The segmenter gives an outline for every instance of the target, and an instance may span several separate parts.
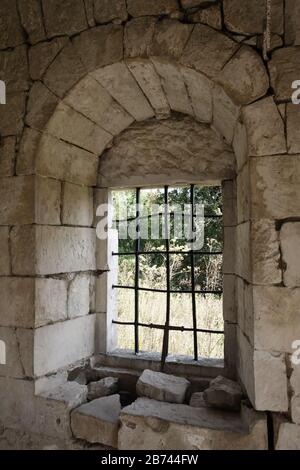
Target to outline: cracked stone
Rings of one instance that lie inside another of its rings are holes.
[[[179,377],[149,370],[144,370],[137,383],[136,389],[139,396],[143,396],[157,400],[173,403],[184,403],[186,392],[190,384],[190,382],[184,378]]]
[[[118,389],[118,385],[119,381],[118,378],[111,377],[107,377],[95,382],[90,382],[88,385],[88,401],[92,401],[92,400],[110,395],[112,395],[116,393]]]
[[[216,377],[218,378],[212,380],[208,389],[203,392],[203,397],[206,403],[210,406],[220,409],[232,411],[239,411],[241,406],[242,392],[241,388],[239,384],[231,380],[225,378],[221,376]]]

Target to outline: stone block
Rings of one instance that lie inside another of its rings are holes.
[[[300,70],[299,51],[298,47],[286,47],[273,51],[271,60],[268,63],[272,87],[275,92],[275,96],[277,100],[281,100],[290,101],[293,90],[291,86],[294,81],[299,80]]]
[[[17,0],[2,0],[0,7],[0,16],[2,19],[0,27],[0,49],[4,49],[17,46],[25,42],[25,36],[21,24],[18,12]]]
[[[237,169],[239,172],[247,161],[248,157],[248,148],[247,131],[245,126],[239,122],[237,122],[234,132],[233,142],[232,143],[234,151],[236,158],[237,165]]]
[[[21,134],[24,124],[24,120],[26,100],[26,93],[22,92],[11,94],[7,94],[7,101],[5,106],[1,106],[0,123],[0,132],[2,137],[17,135]]]
[[[294,45],[300,46],[300,5],[297,0],[286,0],[285,5],[285,45]]]
[[[18,2],[19,12],[21,19],[22,24],[29,38],[31,44],[34,44],[47,38],[46,37],[43,22],[42,11],[41,4],[39,0],[22,0]]]
[[[68,42],[67,38],[63,37],[55,38],[51,41],[44,42],[37,44],[30,48],[28,53],[29,61],[29,71],[30,75],[33,80],[41,80],[49,66],[61,50]]]
[[[64,225],[87,226],[91,226],[93,222],[93,192],[92,188],[76,185],[69,183],[65,183],[63,191],[63,198],[62,205],[63,203],[62,214],[62,222]]]
[[[89,401],[95,400],[95,399],[115,394],[117,392],[118,388],[118,378],[111,377],[107,377],[105,378],[95,382],[90,382],[88,385],[88,393],[87,397]]]
[[[67,318],[67,283],[65,280],[55,279],[36,279],[35,284],[35,326],[40,327],[50,323],[66,320]]]
[[[241,223],[246,222],[250,219],[250,200],[251,196],[250,191],[250,168],[249,163],[246,163],[239,172],[237,176],[236,182],[237,190],[237,223]]]
[[[132,75],[124,63],[116,63],[93,72],[92,75],[110,94],[131,116],[138,121],[142,121],[154,117],[154,112]]]
[[[188,93],[194,113],[196,119],[201,122],[210,123],[212,120],[212,115],[213,111],[212,106],[212,91],[213,85],[211,81],[206,77],[190,68],[186,67],[181,67],[181,72],[183,76],[186,87],[187,87]]]
[[[193,12],[188,16],[188,20],[192,22],[193,23],[201,23],[209,26],[217,30],[221,30],[222,28],[222,17],[220,5],[215,4],[210,7]]]
[[[214,2],[216,0],[181,0],[181,4],[183,8],[192,8],[200,5],[204,3]]]
[[[153,39],[155,25],[157,21],[157,18],[148,16],[145,17],[135,18],[130,21],[126,23],[125,27],[124,38],[124,51],[125,57],[147,57],[149,54]]]
[[[237,232],[236,227],[224,227],[224,246],[223,250],[224,254],[223,255],[223,272],[226,274],[233,274],[239,271],[236,271],[236,250],[235,245],[237,237]]]
[[[0,79],[4,81],[6,85],[7,93],[14,93],[28,90],[29,86],[28,59],[27,61],[27,46],[20,46],[8,51],[0,51]]]
[[[178,1],[176,0],[159,0],[161,1],[153,0],[127,0],[127,9],[129,14],[134,17],[153,15],[167,15],[175,11],[179,8]]]
[[[286,108],[287,116],[287,139],[288,153],[293,154],[300,153],[300,138],[299,134],[300,118],[300,106],[293,104],[289,103]]]
[[[87,29],[88,25],[87,23],[84,4],[83,0],[65,0],[62,2],[59,0],[42,0],[42,4],[44,16],[45,27],[48,38],[61,35],[73,35],[83,30]]]
[[[4,177],[13,176],[14,172],[15,157],[16,145],[16,141],[15,137],[8,137],[1,139],[0,146],[0,177]]]
[[[236,279],[234,275],[224,274],[223,279],[223,307],[224,317],[225,321],[229,322],[236,323],[237,317],[236,292]]]
[[[9,328],[0,326],[0,340],[4,341],[6,348],[6,363],[0,366],[0,375],[17,378],[32,377],[33,375],[33,330],[29,329]]]
[[[74,318],[86,315],[88,315],[90,308],[90,276],[86,274],[77,274],[74,278],[69,284],[68,295],[68,318]]]
[[[29,175],[35,173],[35,159],[37,151],[38,144],[42,133],[30,128],[25,128],[20,142],[19,148],[16,165],[16,171],[17,175]]]
[[[0,300],[0,325],[4,327],[25,328],[32,328],[34,324],[35,287],[35,280],[32,278],[4,277],[0,277],[0,289],[1,293]]]
[[[35,221],[37,224],[46,225],[46,224],[53,225],[60,225],[61,185],[60,181],[57,181],[49,178],[45,178],[38,176],[35,179]]]
[[[286,144],[283,121],[272,97],[268,97],[249,105],[243,109],[243,117],[247,129],[248,143],[248,154],[252,156],[257,156],[281,154],[286,152]],[[267,115],[269,119],[265,119]]]
[[[73,434],[76,438],[85,440],[91,443],[100,443],[109,447],[118,448],[118,442],[119,414],[121,410],[120,399],[120,395],[113,395],[108,397],[103,397],[81,406],[71,413],[71,426]]]
[[[282,260],[284,265],[284,269],[283,276],[284,284],[288,287],[300,287],[300,270],[298,261],[300,253],[299,243],[300,241],[300,222],[294,222],[292,223],[285,223],[282,227],[280,233],[280,237],[282,256]]]
[[[44,375],[83,359],[90,357],[94,352],[95,322],[96,318],[94,314],[82,317],[41,327],[35,330],[34,335],[34,375],[39,376]]]
[[[235,127],[240,113],[240,107],[235,105],[229,97],[222,88],[216,85],[213,90],[213,126],[225,139],[227,143],[231,145],[233,140]]]
[[[278,438],[276,445],[276,450],[300,450],[300,426],[296,424],[286,422],[281,424],[279,428]]]
[[[0,276],[9,275],[11,271],[10,261],[9,244],[9,227],[0,227]]]
[[[281,260],[281,256],[279,244],[279,234],[276,230],[274,220],[262,219],[260,220],[252,221],[251,226],[251,250],[252,272],[252,282],[255,284],[280,284],[282,281]]]
[[[210,387],[203,391],[203,396],[205,403],[214,408],[232,411],[239,411],[241,407],[242,392],[241,388],[238,383],[228,379],[221,376],[219,376],[210,382]]]
[[[107,23],[112,21],[115,23],[121,23],[127,20],[128,14],[127,16],[126,1],[124,0],[94,0],[94,16],[96,23],[102,24],[103,23]]]
[[[14,227],[11,231],[10,237],[11,249],[12,271],[13,275],[22,275],[20,276],[29,275],[35,275],[36,257],[35,249],[36,251],[35,234],[36,230],[34,225],[30,225],[24,226],[23,225]]]
[[[64,101],[72,108],[83,114],[102,128],[109,133],[116,136],[129,126],[134,120],[109,94],[93,77],[87,76],[77,84],[67,96]]]
[[[186,379],[158,372],[154,372],[150,370],[144,370],[137,383],[136,389],[139,396],[145,396],[156,400],[169,402],[172,403],[184,403],[186,392],[190,384],[190,382]]]
[[[203,396],[203,392],[196,392],[192,394],[189,405],[196,408],[204,408],[208,406],[209,406],[205,401]]]
[[[34,214],[34,202],[35,188],[34,186],[35,180],[33,176],[19,176],[17,177],[1,178],[0,195],[1,204],[0,211],[0,224],[5,225],[15,225],[30,224],[34,222],[35,215]]]
[[[193,25],[181,23],[175,20],[169,19],[164,19],[155,23],[153,39],[149,51],[151,56],[155,56],[178,59],[181,56],[188,39],[192,31]]]
[[[60,100],[42,83],[36,80],[33,85],[30,91],[29,96],[27,103],[27,111],[26,115],[25,122],[29,127],[39,130],[43,130],[45,126],[53,114]]]

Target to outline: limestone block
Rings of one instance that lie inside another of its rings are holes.
[[[223,67],[227,63],[234,53],[239,47],[239,45],[226,36],[205,25],[197,24],[194,28],[192,33],[187,43],[181,58],[181,63],[190,66],[212,78],[218,75]]]
[[[120,416],[121,422],[118,446],[119,450],[146,450],[150,449],[165,450],[174,450],[178,449],[193,450],[257,449],[267,449],[267,434],[265,417],[250,410],[251,424],[243,421],[238,413],[215,410],[208,407],[196,408],[191,406],[165,403],[144,398],[140,398],[131,405],[123,409]]]
[[[201,408],[209,406],[205,401],[203,397],[203,392],[196,392],[192,394],[189,405],[196,408]]]
[[[0,49],[5,49],[10,47],[14,47],[25,42],[25,38],[20,21],[17,5],[17,0],[2,0],[0,7],[0,15],[1,19],[0,32]]]
[[[254,407],[255,404],[255,387],[254,364],[254,353],[253,346],[250,344],[248,336],[246,336],[239,326],[237,329],[237,350],[238,354],[237,359],[237,370],[239,378],[245,389],[248,397]],[[251,312],[252,317],[254,312]],[[240,322],[240,315],[239,320]]]
[[[136,388],[138,395],[148,397],[156,400],[169,402],[172,403],[184,403],[186,392],[191,382],[183,378],[170,375],[158,372],[154,372],[149,369],[144,370],[137,383]]]
[[[203,122],[210,123],[212,120],[212,91],[213,85],[211,81],[206,77],[190,68],[186,67],[181,67],[181,73],[182,73],[194,113],[195,117],[198,121]]]
[[[285,44],[289,46],[292,45],[300,45],[300,3],[295,0],[286,0],[285,5]]]
[[[177,0],[159,0],[161,1],[153,0],[127,0],[127,9],[129,14],[134,17],[153,15],[166,15],[171,13],[177,10],[179,6]]]
[[[124,49],[125,57],[143,57],[148,56],[153,39],[155,25],[157,21],[157,18],[148,16],[145,17],[135,18],[130,21],[126,23],[125,27],[124,38]]]
[[[123,27],[121,26],[109,24],[109,25],[100,26],[89,30],[85,31],[75,38],[73,42],[77,50],[82,63],[83,63],[88,71],[93,71],[100,67],[121,61],[123,58]]]
[[[263,19],[265,16],[265,4],[259,0],[251,0],[251,3],[247,0],[224,0],[224,14],[226,27],[231,31],[241,34],[251,35],[264,32],[264,24]],[[275,33],[282,34],[283,32],[283,0],[272,0],[272,18],[271,31]]]
[[[22,24],[29,38],[31,44],[34,44],[46,38],[43,22],[41,4],[38,0],[22,0],[18,2],[19,11],[21,19]]]
[[[280,284],[282,281],[281,262],[281,258],[279,244],[279,234],[276,230],[274,221],[265,219],[262,219],[251,222],[251,248],[252,270],[252,282],[255,284]]]
[[[68,318],[74,318],[86,315],[88,315],[90,308],[90,276],[85,274],[80,274],[75,276],[73,280],[70,282],[68,292]]]
[[[134,120],[109,94],[93,77],[87,76],[76,85],[66,97],[64,100],[70,107],[78,111],[100,126],[102,128],[109,133],[113,135],[118,135],[131,124]]]
[[[160,58],[156,58],[152,60],[156,70],[161,79],[163,88],[165,92],[167,99],[172,110],[193,116],[194,115],[190,100],[189,99],[183,78],[181,74],[179,66],[168,61]]]
[[[65,280],[55,279],[36,279],[35,284],[35,326],[38,327],[45,325],[49,323],[53,323],[67,319],[67,284]]]
[[[238,174],[236,179],[237,191],[237,222],[242,223],[248,221],[250,218],[250,172],[249,167],[250,169],[249,163],[246,163],[242,168]]]
[[[282,219],[293,216],[298,217],[300,206],[299,192],[300,178],[300,155],[294,156],[280,155],[282,156],[275,156],[252,159],[250,163],[251,181],[251,212],[253,218],[267,218]]]
[[[293,104],[287,104],[287,137],[288,153],[293,154],[300,153],[300,137],[299,133],[300,121],[300,106]]]
[[[7,101],[5,106],[1,105],[0,124],[0,132],[2,137],[21,134],[23,127],[24,123],[23,121],[25,113],[26,98],[26,94],[22,92],[19,93],[7,94]]]
[[[34,187],[34,176],[20,176],[16,177],[1,178],[0,195],[1,204],[0,211],[0,223],[3,225],[13,225],[30,224],[34,222],[34,196],[35,192]]]
[[[115,448],[118,447],[119,414],[121,410],[120,399],[120,395],[111,395],[113,396],[99,398],[87,404],[81,406],[71,413],[71,426],[74,436],[79,439],[83,439],[91,443],[98,443]]]
[[[107,23],[112,21],[120,23],[127,20],[128,14],[127,16],[126,4],[126,0],[94,0],[94,16],[96,23]]]
[[[35,240],[35,225],[30,225],[24,226],[20,225],[22,226],[12,228],[10,236],[11,246],[12,272],[15,276],[17,274],[24,275],[35,275],[35,249],[36,245]]]
[[[27,47],[22,45],[11,50],[5,51],[0,51],[0,79],[4,81],[6,85],[7,93],[19,92],[28,90],[29,86],[28,59],[27,61]]]
[[[15,153],[16,145],[16,141],[15,137],[8,137],[1,139],[0,146],[0,177],[7,176],[12,176],[14,173]]]
[[[158,119],[162,119],[168,117],[170,114],[170,108],[164,92],[162,88],[161,83],[159,76],[156,71],[153,64],[149,61],[145,59],[133,59],[127,61],[127,65],[132,74],[153,108]]]
[[[57,139],[49,135],[44,134],[39,144],[36,164],[37,172],[42,175],[64,180],[76,184],[81,184],[91,186],[96,185],[98,166],[98,157],[83,149]]]
[[[46,86],[57,95],[62,98],[70,88],[78,82],[87,72],[79,57],[77,50],[69,40],[48,67],[43,79]]]
[[[245,105],[257,100],[265,95],[269,87],[269,78],[261,57],[250,47],[246,46],[242,46],[222,70],[217,78],[218,83],[220,83],[226,92],[235,104]]]
[[[223,279],[224,292],[223,293],[223,305],[224,319],[229,322],[236,323],[237,319],[236,302],[236,294],[235,292],[236,288],[235,283],[236,285],[236,280],[234,275],[224,274]]]
[[[1,420],[7,427],[23,429],[26,428],[31,428],[34,421],[35,420],[33,399],[34,389],[34,382],[31,380],[23,380],[5,377],[0,377],[0,410]],[[27,406],[23,406],[25,402]]]
[[[0,277],[0,289],[1,293],[0,300],[0,326],[26,328],[32,328],[34,324],[35,284],[33,278],[4,277]]]
[[[250,234],[251,233],[250,229],[251,227],[249,222],[245,222],[238,225],[236,229],[236,273],[244,279],[250,282],[251,278],[251,254],[249,249],[251,241]],[[232,256],[232,252],[231,250],[230,256]],[[226,237],[225,242],[226,244]]]
[[[199,10],[194,13],[191,13],[188,17],[189,21],[193,23],[200,23],[205,24],[215,29],[220,30],[222,29],[222,17],[220,5],[215,4],[208,8]]]
[[[300,450],[300,426],[296,424],[286,422],[280,425],[279,430],[278,439],[276,445],[276,450]]]
[[[0,339],[5,342],[6,348],[6,364],[0,365],[0,374],[5,376],[17,378],[32,377],[33,375],[33,330],[27,329],[0,327]]]
[[[31,47],[28,52],[29,62],[29,71],[30,75],[33,80],[40,80],[43,76],[49,66],[61,50],[68,42],[67,37],[63,37],[59,38],[54,38],[52,41],[39,43]]]
[[[61,186],[60,182],[49,178],[45,178],[38,176],[35,179],[35,222],[39,224],[46,225],[46,224],[53,225],[60,225]]]
[[[209,406],[220,409],[232,411],[239,411],[241,407],[242,391],[240,386],[238,383],[228,379],[221,376],[218,376],[210,382],[210,386],[204,390],[203,395],[204,400]]]
[[[64,225],[87,226],[91,226],[93,221],[93,192],[92,188],[76,185],[69,183],[64,183],[63,196],[62,222]]]
[[[237,122],[234,132],[233,142],[232,143],[234,151],[236,158],[237,166],[237,170],[240,171],[243,166],[246,162],[248,157],[248,148],[247,131],[245,126],[239,122]]]
[[[88,385],[88,395],[87,397],[89,401],[116,393],[118,389],[118,378],[111,377],[107,377],[105,378],[95,382],[90,382]]]
[[[300,222],[295,222],[293,223],[285,223],[281,229],[280,233],[280,237],[282,254],[282,258],[284,266],[284,270],[283,275],[284,284],[288,287],[300,287],[300,274],[299,263],[297,262],[298,256],[300,253],[299,249],[300,231]]]
[[[182,53],[193,28],[193,26],[189,24],[184,24],[172,19],[164,19],[161,21],[156,22],[154,30],[153,40],[150,48],[150,52],[151,56],[158,56],[178,59]]]
[[[42,0],[42,4],[44,16],[45,27],[48,38],[61,35],[72,35],[88,28],[86,17],[84,4],[82,0],[65,0],[62,2],[59,0]]]
[[[99,69],[92,73],[92,75],[111,95],[126,111],[138,121],[142,121],[154,117],[154,112],[132,75],[124,63],[118,63]]]
[[[48,373],[71,364],[82,359],[90,357],[94,351],[95,323],[95,314],[82,317],[41,327],[34,331],[34,372],[36,376],[44,375]]]
[[[271,81],[271,85],[275,92],[276,100],[290,100],[293,91],[291,87],[292,83],[296,80],[299,80],[300,70],[299,51],[299,47],[290,47],[286,48],[282,48],[277,50],[272,53],[272,59],[268,63]]]
[[[55,112],[49,121],[46,128],[47,132],[58,138],[74,144],[91,152],[100,155],[108,144],[112,139],[112,135],[103,130],[97,125],[62,102],[57,107]]]
[[[20,142],[16,165],[16,171],[17,175],[27,175],[34,174],[35,170],[35,158],[39,141],[42,133],[30,128],[25,128]]]
[[[37,80],[33,85],[30,91],[29,96],[27,103],[27,111],[25,121],[26,124],[32,128],[39,130],[43,130],[45,126],[53,114],[60,100],[42,83]]]
[[[10,265],[9,244],[9,227],[0,227],[0,274],[1,276],[5,275],[9,275],[11,270]]]
[[[234,130],[240,113],[240,108],[233,103],[232,101],[222,88],[216,85],[213,90],[213,126],[225,139],[228,144],[232,143],[234,134]]]

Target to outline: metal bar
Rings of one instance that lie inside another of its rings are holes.
[[[139,260],[140,240],[140,236],[139,232],[140,230],[139,221],[140,213],[139,209],[140,199],[140,188],[137,188],[136,191],[136,229],[135,252],[135,353],[137,354],[139,351],[139,324],[138,326],[139,320]]]
[[[197,317],[196,308],[195,285],[195,275],[194,254],[193,249],[191,249],[190,257],[191,269],[191,278],[192,300],[192,305],[193,327],[194,349],[194,358],[196,362],[198,359],[198,355],[197,332]],[[193,216],[194,214],[194,185],[191,185],[190,190],[190,205]],[[193,237],[195,226],[194,221],[194,217],[191,217],[191,243],[193,243],[192,237]]]
[[[169,343],[169,335],[170,313],[170,254],[169,231],[168,208],[168,186],[164,186],[164,204],[165,212],[164,216],[165,226],[165,236],[166,258],[166,291],[167,289],[166,296],[166,317],[164,333],[162,350],[161,365],[161,370],[165,369],[164,368],[166,359],[168,355]]]
[[[222,294],[224,290],[194,290],[195,294]],[[150,288],[142,287],[138,287],[138,290],[143,291],[154,292],[163,293],[167,293],[167,289]],[[180,294],[183,293],[192,294],[192,290],[177,290],[169,289],[170,293]],[[134,289],[135,291],[135,286],[134,286],[113,285],[112,288],[121,289]]]
[[[115,219],[111,222],[116,223],[120,223],[131,222],[135,220],[136,220],[136,216],[132,217],[130,217],[126,219]],[[161,213],[157,213],[155,214],[151,214],[143,216],[140,217],[140,220],[146,219],[150,219],[154,217],[157,217],[165,214]],[[209,215],[204,214],[204,218],[209,218],[207,219],[216,218],[221,218],[224,216],[221,214],[207,214]],[[173,211],[168,213],[168,215],[171,215],[180,214],[183,212],[178,212]],[[197,217],[197,213],[193,215],[194,218]]]
[[[210,252],[196,251],[197,250],[193,251],[194,255],[212,256],[223,255],[223,251],[216,251]],[[160,250],[156,251],[150,251],[152,252],[146,251],[139,251],[140,256],[141,255],[151,255],[162,254],[166,254],[168,253],[164,250]],[[113,257],[114,256],[131,256],[135,255],[135,252],[112,252]],[[182,251],[176,250],[172,250],[168,252],[170,255],[175,254],[190,254],[192,250],[186,250]]]
[[[138,326],[152,329],[156,329],[165,330],[165,325],[155,324],[138,323]],[[203,329],[197,328],[197,332],[211,334],[224,334],[224,331],[218,330],[213,330]],[[169,325],[168,329],[174,331],[194,331],[194,328],[190,328],[177,326],[171,326]],[[113,320],[113,323],[116,324],[120,325],[131,326],[135,325],[135,322],[129,322],[119,321]]]

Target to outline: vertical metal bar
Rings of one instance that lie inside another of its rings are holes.
[[[135,354],[139,354],[139,263],[140,241],[140,223],[139,225],[140,213],[139,207],[140,201],[140,188],[136,188],[136,216],[135,221],[136,228],[135,251],[135,327]]]
[[[169,343],[169,337],[170,315],[170,269],[170,254],[169,231],[169,220],[168,197],[168,186],[164,186],[164,218],[165,236],[166,258],[166,291],[167,289],[166,296],[166,317],[164,334],[162,351],[161,366],[162,371],[165,365],[166,359],[168,355]]]
[[[191,247],[190,259],[191,267],[191,279],[192,301],[192,305],[193,325],[194,347],[194,358],[196,362],[198,359],[198,354],[197,331],[197,317],[196,306],[195,283],[195,263],[193,245]],[[190,186],[190,196],[191,218],[191,243],[193,243],[192,236],[193,238],[195,227],[194,215],[195,209],[194,184]]]

